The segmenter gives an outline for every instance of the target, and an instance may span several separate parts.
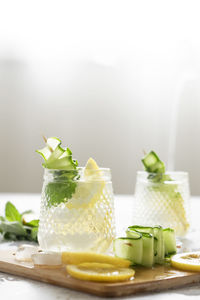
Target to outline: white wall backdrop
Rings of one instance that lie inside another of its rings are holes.
[[[192,194],[200,194],[199,174],[200,164],[200,45],[199,31],[200,25],[199,11],[200,5],[199,1],[95,1],[12,1],[8,0],[0,4],[0,179],[0,192],[40,192],[42,183],[42,173],[41,160],[34,150],[43,146],[41,135],[61,137],[64,146],[69,146],[80,165],[84,165],[90,156],[94,158],[100,166],[110,167],[112,171],[114,189],[116,193],[134,193],[136,171],[142,168],[140,161],[144,150],[148,151],[154,149],[168,165],[169,169],[189,171]]]

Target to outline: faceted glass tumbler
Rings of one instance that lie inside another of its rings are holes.
[[[44,181],[41,198],[40,217],[38,236],[39,243],[42,249],[54,251],[71,251],[75,252],[84,251],[107,252],[115,236],[114,201],[110,169],[105,169],[93,170],[89,177],[84,177],[84,168],[78,168],[78,170],[65,171],[63,170],[53,170],[45,169],[44,176]]]
[[[160,225],[164,227],[169,227],[173,228],[178,236],[183,236],[187,233],[190,226],[190,194],[188,173],[184,172],[167,172],[165,173],[167,180],[153,180],[157,174],[150,174],[146,172],[139,171],[137,175],[134,200],[133,205],[133,216],[132,218],[133,224],[148,226]]]

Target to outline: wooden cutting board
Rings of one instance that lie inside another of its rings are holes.
[[[200,273],[178,271],[168,266],[157,266],[152,269],[137,267],[134,279],[130,281],[114,283],[99,283],[79,280],[71,277],[67,273],[64,267],[59,269],[53,268],[44,268],[36,267],[31,263],[20,262],[16,261],[13,251],[9,250],[0,250],[0,271],[27,278],[76,290],[104,297],[119,297],[144,292],[153,292],[184,286],[188,284],[196,283],[200,282]]]

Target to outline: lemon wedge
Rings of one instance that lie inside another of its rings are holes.
[[[88,206],[92,207],[100,198],[102,194],[103,189],[105,185],[105,181],[103,180],[102,173],[94,159],[90,158],[87,162],[84,170],[83,179],[82,181],[77,182],[77,185],[75,193],[72,198],[66,204],[67,209],[71,209],[76,208],[74,209],[87,208]]]
[[[84,176],[86,180],[91,180],[89,179],[96,180],[102,180],[102,175],[101,171],[98,166],[95,160],[91,158],[89,158],[86,164],[84,172]]]
[[[186,253],[181,253],[174,255],[171,259],[171,265],[176,268],[181,270],[188,271],[199,271],[200,273],[200,252],[188,252]]]
[[[111,264],[99,263],[81,263],[83,264],[75,265],[69,265],[66,267],[68,274],[69,274],[73,277],[83,280],[95,281],[114,282],[127,280],[134,276],[135,272],[133,269],[127,268],[120,268],[115,266]]]
[[[112,256],[93,252],[63,252],[62,255],[62,263],[65,264],[71,264],[75,265],[86,262],[99,263],[103,263],[115,265],[118,267],[122,267],[126,268],[130,266],[131,262],[128,260]]]

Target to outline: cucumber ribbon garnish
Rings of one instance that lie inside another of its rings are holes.
[[[51,137],[47,139],[43,136],[44,142],[45,140],[46,146],[42,149],[36,150],[44,159],[43,166],[44,168],[54,170],[52,173],[54,179],[48,182],[45,187],[45,192],[47,201],[49,206],[56,205],[67,202],[72,196],[75,192],[77,184],[76,180],[78,177],[78,169],[77,171],[78,162],[72,159],[72,151],[68,148],[65,149],[61,147],[61,140],[55,137]]]

